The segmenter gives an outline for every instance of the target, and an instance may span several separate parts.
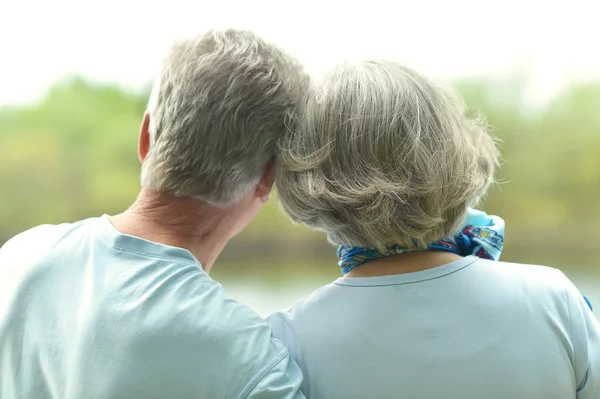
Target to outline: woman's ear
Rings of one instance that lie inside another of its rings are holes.
[[[150,136],[149,132],[150,120],[150,116],[148,112],[145,112],[142,124],[140,131],[138,143],[138,154],[140,162],[143,163],[149,151],[150,143]]]
[[[261,178],[259,182],[256,187],[256,197],[260,199],[264,203],[268,202],[270,193],[273,187],[275,180],[275,167],[274,162],[272,159],[267,165]]]

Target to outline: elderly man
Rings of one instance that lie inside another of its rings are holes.
[[[298,390],[302,382],[302,374],[281,342],[271,338],[271,330],[259,316],[245,306],[226,297],[221,286],[208,276],[208,271],[227,242],[242,230],[268,199],[274,177],[272,163],[276,141],[285,128],[285,114],[300,102],[309,80],[296,60],[247,31],[213,31],[175,44],[166,59],[143,120],[139,141],[142,189],[135,203],[121,215],[93,218],[70,224],[38,226],[11,239],[0,251],[0,397],[81,399],[106,398],[304,398]]]

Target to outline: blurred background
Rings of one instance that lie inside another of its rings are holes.
[[[600,4],[597,0],[517,1],[434,1],[392,2],[372,0],[358,4],[343,1],[296,2],[272,1],[173,1],[160,3],[137,0],[92,2],[79,0],[1,2],[0,6],[0,245],[14,235],[37,224],[66,222],[99,215],[120,213],[133,202],[139,189],[139,166],[136,153],[138,130],[152,83],[163,56],[172,40],[210,28],[249,28],[281,46],[304,62],[309,72],[317,75],[341,60],[375,55],[400,61],[453,85],[461,92],[472,113],[485,115],[501,145],[504,163],[498,175],[500,182],[486,198],[484,210],[502,216],[507,222],[505,261],[543,264],[561,268],[600,309],[600,269],[597,256],[600,240],[600,55],[598,50]],[[281,215],[273,199],[245,232],[231,243],[213,268],[212,277],[222,282],[230,295],[245,302],[264,315],[287,306],[340,275],[333,249],[322,235],[294,225]]]

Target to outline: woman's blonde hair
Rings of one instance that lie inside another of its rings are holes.
[[[334,69],[320,82],[312,86],[304,103],[293,116],[289,132],[280,140],[277,167],[277,186],[283,210],[293,220],[314,229],[325,231],[331,244],[382,249],[398,244],[420,249],[451,234],[463,223],[467,208],[474,205],[485,193],[492,182],[500,155],[484,123],[467,117],[462,100],[454,92],[406,67],[390,61],[370,60],[344,64]]]

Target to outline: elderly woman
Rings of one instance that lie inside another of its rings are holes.
[[[295,117],[298,125],[281,141],[276,182],[284,211],[295,221],[327,233],[329,241],[338,247],[339,264],[346,275],[323,287],[288,310],[268,317],[275,334],[287,345],[305,373],[303,389],[308,398],[444,398],[600,399],[600,326],[581,294],[560,271],[548,267],[497,262],[503,243],[503,220],[472,209],[491,185],[499,154],[483,123],[468,118],[461,100],[455,94],[411,69],[386,60],[349,63],[332,70],[311,92]]]

